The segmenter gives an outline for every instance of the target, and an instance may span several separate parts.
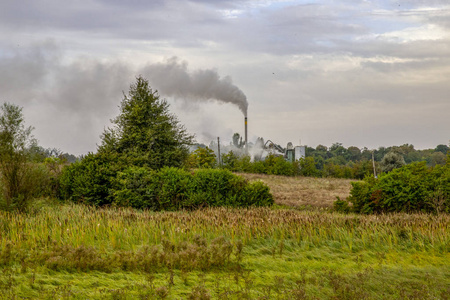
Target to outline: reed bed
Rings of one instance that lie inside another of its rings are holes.
[[[209,208],[195,211],[153,212],[122,208],[98,208],[73,204],[53,205],[28,214],[0,212],[0,299],[26,298],[31,299],[106,299],[321,299],[444,299],[449,292],[450,215],[408,214],[376,215],[348,215],[319,211],[301,211],[293,209],[265,208],[232,209],[226,208]]]
[[[97,209],[92,207],[71,204],[45,209],[33,215],[15,214],[0,212],[0,246],[2,250],[8,245],[15,249],[43,249],[55,244],[70,245],[74,247],[89,246],[108,251],[121,250],[134,250],[145,245],[155,245],[166,239],[176,244],[185,241],[192,241],[196,235],[210,241],[220,236],[230,240],[234,243],[238,240],[247,245],[263,240],[290,240],[300,247],[317,247],[326,245],[331,241],[338,242],[344,250],[354,250],[358,248],[378,248],[387,250],[399,247],[425,251],[432,250],[440,252],[450,251],[450,216],[446,214],[436,216],[425,214],[360,215],[348,215],[286,209],[254,208],[242,209],[229,209],[225,208],[205,209],[195,211],[163,212],[137,211],[132,209],[118,208]]]

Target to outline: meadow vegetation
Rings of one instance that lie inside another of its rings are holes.
[[[355,180],[332,178],[323,178],[299,176],[283,176],[262,174],[242,173],[235,173],[241,176],[252,182],[257,181],[261,181],[269,187],[274,199],[275,204],[286,207],[292,207],[304,210],[331,210],[337,198],[346,199],[349,195],[352,186],[351,183]]]
[[[270,156],[264,161],[251,162],[249,157],[224,156],[224,166],[216,165],[209,150],[200,150],[190,156],[187,147],[193,139],[168,111],[168,106],[149,86],[145,79],[139,77],[121,103],[121,114],[113,121],[114,127],[106,129],[97,152],[87,154],[80,161],[70,164],[62,157],[51,155],[38,160],[40,151],[31,135],[32,128],[24,126],[20,108],[10,104],[2,105],[0,120],[0,299],[448,299],[450,292],[450,267],[449,162],[428,167],[425,163],[415,163],[391,169],[376,179],[366,174],[369,170],[367,161],[357,168],[335,167],[325,164],[320,174],[312,157],[289,164],[282,157]],[[364,180],[356,182],[334,178],[358,169]],[[355,149],[346,152],[337,144],[331,158],[346,154],[358,155]],[[249,170],[265,174],[247,174]]]
[[[0,263],[2,270],[0,277],[2,295],[7,298],[124,299],[399,299],[447,299],[450,280],[449,230],[450,218],[447,214],[436,215],[422,214],[358,215],[280,208],[209,208],[192,211],[162,212],[141,211],[129,208],[97,208],[83,205],[51,203],[47,201],[28,214],[1,212]]]

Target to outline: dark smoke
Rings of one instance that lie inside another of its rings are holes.
[[[118,114],[118,104],[138,73],[149,79],[152,87],[166,96],[173,96],[185,100],[186,105],[191,106],[194,100],[201,101],[214,100],[236,104],[246,114],[248,104],[245,95],[234,85],[228,77],[222,78],[213,70],[200,70],[188,73],[186,63],[180,63],[174,58],[165,63],[145,64],[140,68],[134,68],[119,61],[101,61],[84,57],[76,57],[66,60],[64,52],[50,41],[22,48],[10,48],[4,53],[0,53],[0,69],[7,71],[0,73],[0,103],[10,102],[23,107],[27,123],[36,127],[34,134],[43,147],[55,147],[79,155],[95,149],[99,136],[111,118]],[[215,120],[209,120],[205,126],[198,126],[211,132]]]
[[[229,76],[221,78],[216,71],[211,69],[188,72],[187,66],[187,62],[180,62],[175,57],[170,59],[165,63],[160,63],[148,65],[143,69],[143,74],[149,81],[151,86],[155,87],[163,95],[170,96],[187,100],[215,100],[221,102],[234,104],[238,106],[245,116],[247,116],[248,103],[245,94],[236,86],[232,82]]]

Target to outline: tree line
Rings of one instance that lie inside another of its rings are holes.
[[[429,167],[446,164],[449,147],[441,144],[432,149],[416,150],[413,145],[407,144],[399,146],[383,147],[373,150],[351,146],[346,148],[340,143],[335,143],[328,147],[319,144],[316,148],[306,147],[306,157],[292,163],[287,161],[281,154],[269,154],[263,159],[246,155],[241,151],[229,151],[221,155],[220,162],[217,158],[216,152],[212,148],[201,145],[194,151],[190,155],[187,162],[188,166],[202,168],[224,168],[236,172],[260,173],[278,175],[297,176],[327,177],[357,179],[362,179],[368,175],[387,172],[404,165],[416,162],[424,162]]]

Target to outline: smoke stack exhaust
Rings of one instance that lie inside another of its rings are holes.
[[[247,154],[248,152],[248,141],[247,136],[248,138],[247,125],[247,117],[245,117],[245,149]]]

